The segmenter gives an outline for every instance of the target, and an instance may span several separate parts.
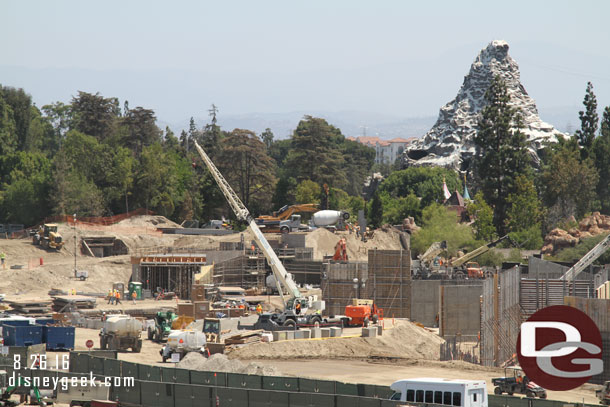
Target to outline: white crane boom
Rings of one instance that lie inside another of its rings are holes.
[[[195,140],[194,144],[202,159],[213,176],[235,214],[238,219],[247,222],[253,232],[255,240],[261,249],[278,282],[278,290],[283,301],[282,291],[279,286],[280,282],[290,293],[295,298],[300,298],[301,296],[299,289],[285,269],[254,220],[248,210],[205,152]]]
[[[575,279],[576,276],[601,256],[609,248],[610,244],[610,234],[609,234],[586,254],[575,264],[571,268],[567,270],[565,274],[560,277],[560,280],[566,280],[569,282]]]

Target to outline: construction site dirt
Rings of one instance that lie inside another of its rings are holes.
[[[156,227],[179,227],[161,216],[137,216],[110,226],[60,223],[58,228],[65,244],[61,251],[47,251],[33,244],[30,237],[2,240],[2,249],[6,256],[5,269],[0,269],[0,291],[8,301],[43,301],[52,299],[48,292],[52,289],[88,295],[105,295],[115,282],[128,283],[133,273],[132,257],[155,253],[169,253],[177,251],[199,253],[217,250],[221,242],[237,245],[243,241],[248,247],[254,238],[249,231],[220,236],[161,234]],[[503,369],[478,365],[460,361],[440,361],[440,347],[444,340],[438,333],[438,329],[429,329],[386,314],[384,334],[375,338],[361,338],[362,328],[344,328],[342,338],[307,339],[266,343],[255,343],[235,348],[227,353],[228,360],[239,361],[246,367],[253,363],[267,371],[295,376],[352,382],[387,385],[402,378],[433,377],[470,379],[486,379],[488,392],[493,393],[491,378],[503,376]],[[313,261],[320,261],[326,256],[332,255],[339,238],[345,238],[349,262],[366,262],[369,258],[369,250],[401,250],[400,233],[388,227],[386,231],[379,229],[365,243],[350,231],[332,232],[322,228],[306,233],[300,232],[289,235],[302,236],[303,244],[313,250]],[[179,300],[138,300],[134,305],[131,300],[123,299],[120,305],[108,304],[104,298],[98,298],[95,310],[82,311],[97,319],[102,312],[127,312],[140,309],[152,312],[166,308],[175,309]],[[130,254],[95,257],[81,246],[81,238],[109,235],[120,240],[127,248]],[[120,352],[119,360],[163,366],[174,366],[163,362],[159,353],[162,345],[148,340],[144,331],[141,352]],[[593,385],[586,385],[568,392],[549,392],[549,399],[573,402],[597,403]],[[76,350],[87,350],[85,344],[90,338],[99,348],[99,329],[80,328],[76,329]],[[427,289],[446,293],[444,300],[447,314],[441,314],[441,322],[452,308],[467,316],[466,310],[457,300],[464,297],[462,291],[454,295],[457,301],[451,302],[450,287],[439,290],[437,286]],[[273,310],[282,306],[278,296],[266,296],[266,310]],[[439,300],[430,301],[429,322],[433,322]],[[74,277],[74,268],[88,271],[87,279],[81,280]],[[244,367],[220,359],[217,366],[235,369]],[[474,290],[477,298],[486,291],[484,285]],[[282,235],[267,234],[269,240],[281,241]],[[474,342],[469,338],[469,345],[477,347],[475,332]],[[351,291],[353,283],[350,277],[347,289]],[[319,296],[325,297],[321,289],[315,289]],[[194,360],[192,366],[198,366],[201,361]],[[368,281],[367,286],[373,287],[374,281]],[[489,323],[488,331],[496,326]],[[383,281],[376,281],[380,288]],[[343,295],[337,290],[337,298]],[[445,325],[447,332],[451,326]]]

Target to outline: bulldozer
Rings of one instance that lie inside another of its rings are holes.
[[[58,231],[58,224],[42,224],[33,236],[33,245],[39,245],[46,249],[50,248],[59,251],[61,250],[64,244],[61,234]]]

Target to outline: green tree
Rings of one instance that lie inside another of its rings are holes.
[[[275,176],[275,169],[273,160],[268,156],[266,147],[253,131],[240,129],[236,129],[226,135],[222,142],[222,149],[219,161],[221,172],[246,206],[254,212],[265,212],[270,209],[271,199],[277,180]]]
[[[421,208],[425,207],[435,202],[443,202],[444,200],[442,189],[443,181],[445,180],[449,191],[462,190],[462,186],[459,174],[455,171],[449,169],[438,167],[409,167],[408,169],[393,172],[390,176],[383,181],[379,187],[380,191],[388,193],[390,197],[396,198],[401,197],[406,197],[411,194],[421,198]]]
[[[297,182],[295,178],[289,177],[285,175],[281,175],[277,183],[272,199],[272,206],[275,210],[285,205],[290,205],[296,203],[296,199],[295,195],[297,186]]]
[[[274,139],[274,135],[270,128],[266,128],[264,132],[261,133],[261,138],[267,149],[268,150],[270,149],[273,144]]]
[[[469,216],[474,219],[473,227],[475,231],[477,239],[489,242],[493,240],[497,236],[495,228],[493,224],[493,210],[485,201],[484,197],[481,191],[474,195],[474,200],[468,204],[467,208]]]
[[[340,145],[340,150],[345,161],[343,165],[343,170],[346,175],[347,183],[345,187],[346,192],[351,195],[357,196],[361,195],[365,178],[369,175],[375,159],[375,149],[355,141],[344,139]]]
[[[133,151],[136,157],[140,155],[144,147],[160,141],[162,132],[156,125],[156,118],[153,110],[137,107],[134,109],[129,109],[122,119],[122,123],[127,127],[127,135],[121,143],[132,151]]]
[[[10,143],[15,145],[16,149],[21,150],[26,150],[27,148],[28,135],[31,121],[32,105],[32,99],[30,95],[26,94],[24,90],[10,87],[4,87],[0,86],[0,99],[4,100],[4,103],[9,106],[14,127],[14,140]]]
[[[174,207],[173,199],[177,181],[174,169],[175,161],[173,161],[171,156],[164,151],[160,143],[156,143],[150,146],[144,147],[140,158],[140,162],[135,174],[134,181],[136,204],[147,209],[150,209],[167,214],[168,208]],[[172,200],[171,204],[168,200]]]
[[[582,104],[585,106],[585,110],[579,112],[579,116],[581,123],[581,129],[576,131],[575,134],[578,139],[579,144],[581,148],[581,158],[584,159],[588,158],[597,132],[598,126],[597,102],[595,94],[593,92],[593,86],[591,82],[587,83],[586,93]]]
[[[597,195],[601,204],[601,211],[605,214],[610,214],[610,105],[604,109],[601,126],[600,136],[595,138],[591,152],[591,156],[595,166],[599,174],[599,178],[596,189]]]
[[[120,110],[119,103],[117,98],[105,98],[98,93],[94,94],[79,91],[77,97],[72,98],[72,117],[71,124],[72,128],[88,135],[92,136],[101,141],[111,138],[115,133],[117,124],[117,120],[120,115]]]
[[[544,154],[543,169],[540,179],[540,186],[545,206],[549,208],[549,212],[547,216],[547,226],[551,227],[561,221],[573,216],[579,218],[596,207],[596,199],[595,190],[599,176],[590,159],[581,161],[576,137],[565,141],[561,141],[547,149],[548,151]]]
[[[309,179],[321,185],[325,183],[331,186],[341,188],[347,184],[347,177],[343,167],[345,161],[337,144],[344,139],[338,129],[328,124],[324,119],[306,116],[299,123],[291,139],[291,149],[286,158],[285,167],[290,169],[292,175],[298,180]]]
[[[523,127],[519,112],[510,105],[510,98],[506,85],[500,77],[496,76],[492,81],[490,86],[485,95],[487,105],[482,110],[474,140],[476,147],[476,154],[475,169],[485,201],[494,209],[494,225],[499,234],[504,235],[506,231],[505,218],[506,220],[507,206],[506,197],[514,191],[514,181],[517,176],[528,172],[530,165],[527,152],[526,137],[519,129]]]
[[[16,122],[15,124],[13,109],[4,99],[2,92],[0,92],[0,156],[5,156],[12,153],[17,149],[18,143],[16,135]],[[2,172],[6,171],[6,169],[2,167]]]
[[[412,236],[412,247],[415,255],[423,253],[427,250],[432,243],[446,240],[448,247],[447,251],[450,256],[455,256],[459,250],[472,249],[481,245],[481,242],[476,242],[474,238],[473,231],[469,225],[459,223],[455,212],[450,210],[445,206],[434,203],[422,210],[422,228]]]
[[[533,181],[525,176],[521,175],[515,179],[515,191],[508,196],[509,209],[506,220],[508,229],[511,233],[511,237],[523,247],[531,250],[540,249],[543,243],[541,225],[543,214],[540,201],[536,190]]]
[[[367,218],[368,225],[374,228],[380,227],[382,223],[383,219],[383,212],[384,210],[382,201],[379,192],[376,192],[373,197],[369,205],[370,208],[367,212],[368,220]]]
[[[383,212],[383,223],[394,224],[392,225],[401,224],[405,218],[412,217],[417,220],[421,220],[421,213],[420,200],[412,193],[411,193],[405,197],[397,197],[399,198],[390,197],[386,192],[380,192],[379,194],[382,202]]]
[[[42,152],[29,152],[21,151],[2,158],[0,163],[1,167],[10,168],[10,173],[2,177],[2,185],[0,189],[1,211],[0,218],[12,223],[21,223],[32,226],[49,213],[49,199],[51,184],[51,164],[47,157]]]
[[[321,189],[318,184],[310,180],[303,180],[298,184],[296,188],[295,195],[296,202],[304,204],[311,203],[320,204],[320,199]]]

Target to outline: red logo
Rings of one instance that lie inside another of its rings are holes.
[[[86,347],[90,349],[94,346],[94,344],[93,340],[90,340],[90,339],[86,341]]]
[[[520,365],[529,379],[545,389],[562,391],[574,389],[590,380],[591,376],[601,373],[604,369],[601,357],[602,347],[602,341],[600,331],[594,322],[583,312],[575,308],[567,306],[551,306],[538,311],[522,324],[517,343],[517,353]]]

